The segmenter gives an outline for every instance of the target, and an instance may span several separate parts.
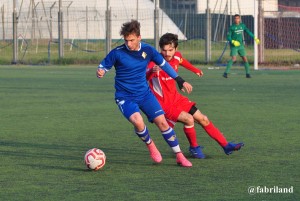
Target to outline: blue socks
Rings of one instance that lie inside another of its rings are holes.
[[[151,140],[147,127],[145,126],[144,130],[140,132],[136,131],[135,132],[141,140],[147,144],[150,144]]]
[[[174,130],[170,127],[166,131],[162,131],[162,134],[165,140],[172,149],[174,153],[176,153],[181,152],[177,138]]]

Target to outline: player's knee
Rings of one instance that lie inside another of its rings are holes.
[[[170,126],[169,125],[166,121],[161,121],[157,123],[156,122],[157,127],[162,131],[163,131],[167,130]]]
[[[189,113],[186,117],[186,123],[185,121],[186,125],[193,125],[194,123],[194,119],[192,115],[190,114]]]
[[[192,126],[194,123],[194,119],[192,115],[188,113],[182,113],[180,119],[179,117],[179,121],[180,121],[186,125],[188,126]]]
[[[207,116],[205,115],[203,115],[203,125],[206,126],[209,124],[209,120]]]
[[[207,126],[209,124],[209,120],[207,116],[202,114],[201,113],[201,117],[197,119],[197,123],[198,123],[203,126]]]
[[[156,125],[161,131],[165,131],[166,130],[170,127],[165,118],[164,115],[159,115],[161,116],[156,117],[153,121]]]
[[[143,119],[140,115],[133,115],[130,117],[130,121],[134,126],[137,131],[142,131],[144,129],[145,125]]]

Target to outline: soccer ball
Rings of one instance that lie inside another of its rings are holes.
[[[84,158],[85,163],[88,168],[95,171],[101,169],[105,165],[106,159],[105,153],[101,150],[97,148],[93,148],[93,149],[88,150],[85,155]]]

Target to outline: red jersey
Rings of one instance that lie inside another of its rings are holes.
[[[182,96],[177,90],[176,84],[175,80],[171,78],[168,74],[163,71],[160,71],[154,74],[151,70],[155,63],[151,62],[148,64],[147,75],[147,79],[149,83],[150,88],[162,106],[164,107],[165,104],[170,105],[174,100],[175,102],[175,97],[178,95]],[[173,57],[169,62],[169,63],[177,73],[178,71],[178,67],[181,66],[197,74],[197,73],[201,73],[201,70],[196,68],[185,59],[182,56],[180,52],[176,52]]]
[[[192,107],[195,103],[190,101],[189,99],[178,92],[177,89],[175,80],[170,77],[163,71],[154,72],[151,70],[155,64],[149,62],[147,72],[147,79],[149,83],[150,88],[154,94],[161,105],[165,113],[165,115],[170,126],[174,127],[174,126],[177,121],[179,116],[182,111],[189,112]],[[180,52],[176,52],[173,58],[169,62],[169,63],[177,73],[179,68],[177,67],[182,66],[191,71],[197,74],[202,75],[202,70],[198,69],[191,64],[181,56]]]

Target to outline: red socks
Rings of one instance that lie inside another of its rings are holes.
[[[211,121],[207,126],[203,126],[203,128],[209,136],[219,143],[220,146],[225,147],[228,143],[226,139],[222,133],[220,132],[218,128],[217,129]],[[192,126],[187,126],[185,125],[183,130],[189,142],[191,147],[195,147],[199,146],[197,140],[196,131],[194,125]],[[171,122],[168,122],[173,128],[175,126],[169,123]]]
[[[184,132],[186,136],[187,137],[191,147],[197,147],[198,145],[197,141],[196,132],[194,125],[190,126],[186,126],[185,124],[184,128]]]
[[[204,129],[210,137],[217,141],[222,147],[225,147],[228,143],[226,139],[223,134],[219,131],[219,129],[214,126],[212,122],[210,122],[207,126],[203,126]]]

